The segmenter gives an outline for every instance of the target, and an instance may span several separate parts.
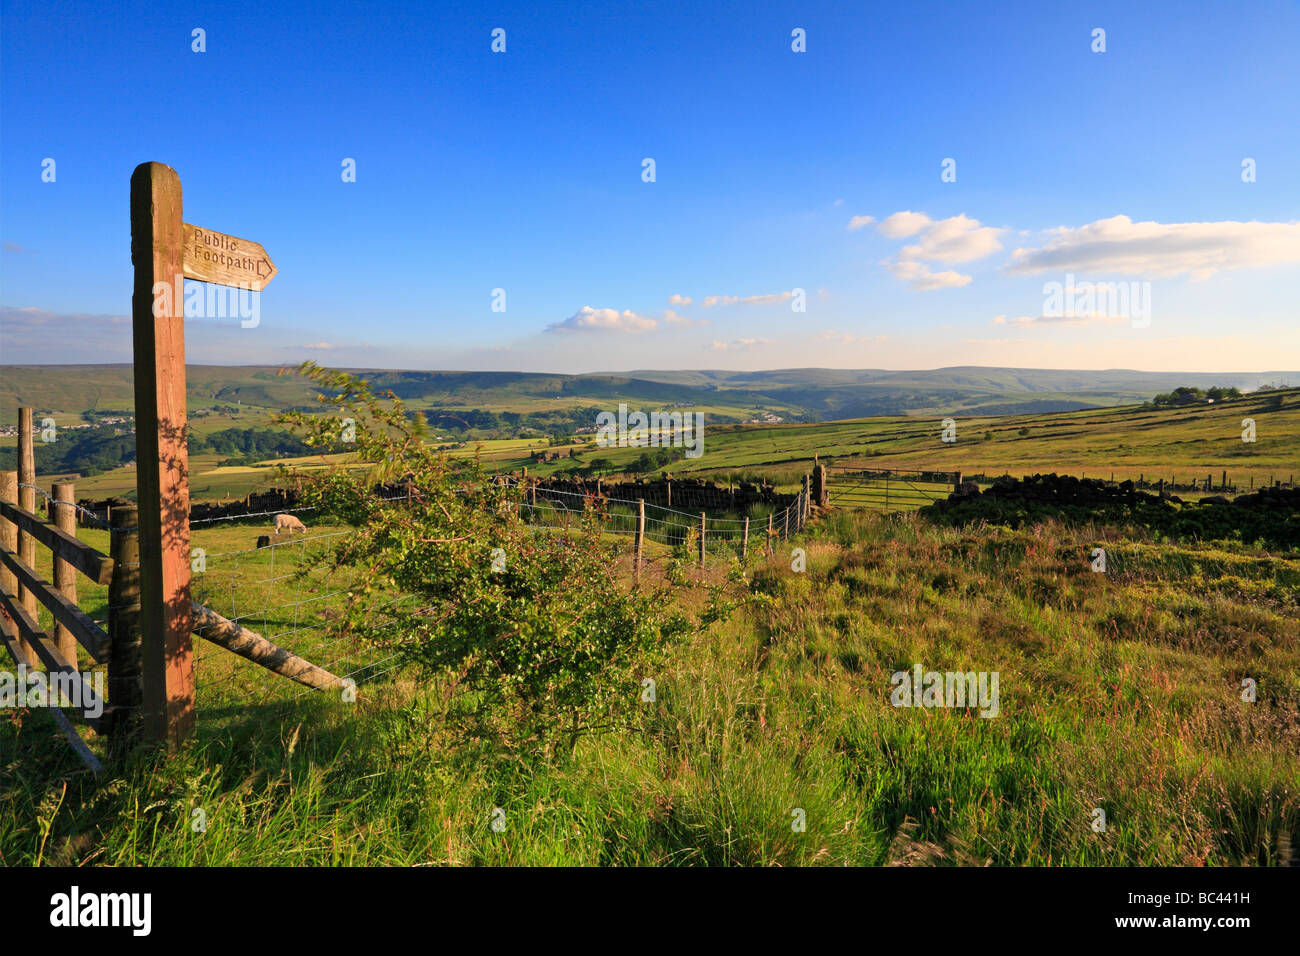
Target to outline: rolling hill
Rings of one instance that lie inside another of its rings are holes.
[[[737,372],[715,370],[610,372],[572,375],[550,373],[356,370],[381,388],[391,389],[414,408],[477,408],[501,413],[628,403],[685,404],[710,411],[716,418],[744,421],[761,409],[793,421],[811,422],[884,415],[946,415],[1050,413],[1137,403],[1178,386],[1234,386],[1248,391],[1262,384],[1300,384],[1300,370],[1253,373],[1161,373],[1126,370],[1093,371],[956,367],[915,371],[802,369]],[[39,413],[78,417],[84,412],[130,412],[133,406],[131,366],[125,365],[0,366],[0,424],[14,424],[18,405],[32,405]],[[194,366],[188,366],[188,398],[192,410],[224,405],[280,411],[295,406],[312,406],[315,389],[297,375],[283,374],[274,366]]]

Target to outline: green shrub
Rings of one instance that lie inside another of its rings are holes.
[[[443,691],[446,723],[514,758],[525,760],[568,754],[583,734],[619,725],[640,703],[641,678],[670,642],[686,633],[690,625],[663,590],[629,589],[620,582],[594,512],[583,513],[573,528],[536,530],[520,518],[520,493],[483,473],[477,462],[455,465],[422,442],[421,425],[404,414],[399,398],[379,399],[364,380],[307,363],[302,373],[333,391],[322,399],[356,422],[356,450],[361,461],[379,463],[368,473],[340,465],[329,471],[298,474],[306,502],[357,527],[333,549],[335,563],[364,569],[364,584],[350,594],[342,627],[345,635],[385,649],[415,665]],[[337,431],[339,417],[295,415],[291,419],[312,446],[328,442]],[[395,480],[410,482],[410,499],[386,500],[375,486]]]

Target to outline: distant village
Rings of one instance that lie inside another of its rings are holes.
[[[93,422],[82,422],[59,425],[57,430],[62,431],[81,430],[112,425],[134,425],[134,418],[130,416],[108,416]],[[0,425],[0,438],[13,438],[18,436],[18,425]],[[40,418],[35,419],[32,430],[33,435],[40,435],[42,430]]]

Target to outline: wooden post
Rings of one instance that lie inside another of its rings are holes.
[[[138,525],[138,509],[133,505],[118,505],[112,512],[110,555],[115,561],[109,591],[109,617],[110,653],[107,667],[108,699],[113,715],[110,725],[110,749],[118,756],[127,753],[135,741],[140,722],[143,697],[142,674],[140,541]]]
[[[1226,469],[1222,473],[1221,486],[1221,490],[1227,491],[1227,484]]]
[[[141,163],[131,178],[131,234],[134,271],[133,321],[143,694],[143,732],[147,741],[173,746],[189,734],[194,723],[191,623],[188,465],[186,439],[186,382],[183,301],[183,242],[181,181],[175,170],[161,163]]]
[[[749,525],[750,519],[748,515],[744,518],[741,555],[742,561],[747,560],[747,551],[749,532]]]
[[[0,471],[0,499],[18,505],[18,471]],[[13,523],[0,516],[0,545],[12,553],[18,553],[18,527]],[[18,584],[16,575],[0,562],[0,585],[6,593],[18,595]],[[20,662],[32,663],[34,656],[21,636],[21,631],[16,644],[21,656]]]
[[[273,672],[303,685],[319,690],[336,689],[342,686],[341,679],[330,672],[299,657],[267,640],[261,635],[223,617],[197,603],[192,610],[196,631],[203,638]]]
[[[963,479],[962,471],[961,473],[960,471],[955,473],[953,488],[954,493],[960,493]]]
[[[783,514],[783,525],[782,540],[789,540],[790,522],[790,507],[786,508]]]
[[[698,562],[701,569],[704,565],[705,561],[706,546],[705,542],[706,534],[706,520],[705,513],[700,512],[699,539],[699,553]]]
[[[643,557],[643,548],[645,529],[645,504],[644,499],[638,499],[638,513],[634,547],[634,580],[639,584],[642,567]]]
[[[774,517],[772,513],[769,513],[768,517],[767,532],[767,545],[766,549],[768,554],[771,555],[773,551],[773,545],[772,541],[774,533]]]
[[[804,499],[803,506],[802,523],[806,524],[810,517],[811,497],[811,475],[805,472],[804,481]]]
[[[76,519],[74,485],[70,482],[53,483],[54,523],[59,529],[75,537],[77,524]],[[77,573],[71,564],[53,555],[53,585],[74,605],[77,601]],[[61,656],[75,668],[78,661],[77,642],[72,632],[64,625],[56,622],[56,645]]]
[[[35,477],[33,434],[33,408],[23,406],[19,411],[18,442],[18,505],[29,512],[35,513]],[[18,533],[18,557],[28,568],[35,569],[36,542],[33,537],[20,529]],[[34,617],[38,614],[37,596],[20,584],[17,592],[23,607]]]
[[[1161,498],[1164,494],[1164,479],[1160,478],[1158,481],[1158,493]]]
[[[671,509],[672,506],[672,502],[671,481],[670,479],[666,481],[666,506]]]

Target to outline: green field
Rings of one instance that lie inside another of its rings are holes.
[[[678,476],[706,475],[724,479],[750,476],[774,479],[784,488],[794,488],[811,468],[815,455],[824,462],[859,463],[874,468],[951,471],[975,474],[1018,476],[1051,471],[1098,478],[1199,481],[1212,474],[1216,486],[1226,470],[1230,482],[1242,489],[1290,479],[1300,467],[1300,390],[1285,390],[1221,404],[1172,409],[1135,406],[1041,415],[958,418],[955,443],[943,443],[939,419],[880,418],[801,425],[709,427],[706,417],[702,457],[683,458],[657,471]],[[598,448],[587,435],[584,441],[553,446],[541,438],[470,441],[447,452],[453,457],[479,456],[489,470],[549,476],[601,458],[614,470],[631,466],[644,448]],[[194,500],[230,500],[276,484],[279,464],[313,468],[341,456],[278,459],[251,466],[218,466],[221,456],[205,454],[191,458],[191,495]],[[123,467],[93,477],[75,478],[79,498],[134,494],[134,467]],[[1242,442],[1243,418],[1256,420],[1256,442]],[[562,457],[545,463],[530,460],[529,453],[544,450]],[[43,482],[66,476],[42,476]],[[571,449],[581,457],[568,458]]]
[[[675,475],[776,475],[789,486],[810,469],[814,456],[840,463],[859,463],[874,468],[1019,475],[1053,471],[1120,481],[1145,477],[1187,480],[1212,473],[1217,485],[1224,470],[1239,487],[1287,479],[1300,470],[1300,390],[1288,390],[1216,405],[1156,409],[1140,406],[1037,415],[957,418],[955,443],[942,442],[940,419],[878,418],[802,425],[756,426],[705,426],[702,457],[682,459],[663,469]],[[616,467],[633,462],[645,449],[587,448],[584,460],[600,456]],[[566,459],[530,466],[530,472],[544,475],[567,469],[573,463]],[[1256,442],[1243,443],[1241,419],[1249,417],[1256,421]],[[517,469],[530,463],[523,457],[500,460],[502,467]]]

